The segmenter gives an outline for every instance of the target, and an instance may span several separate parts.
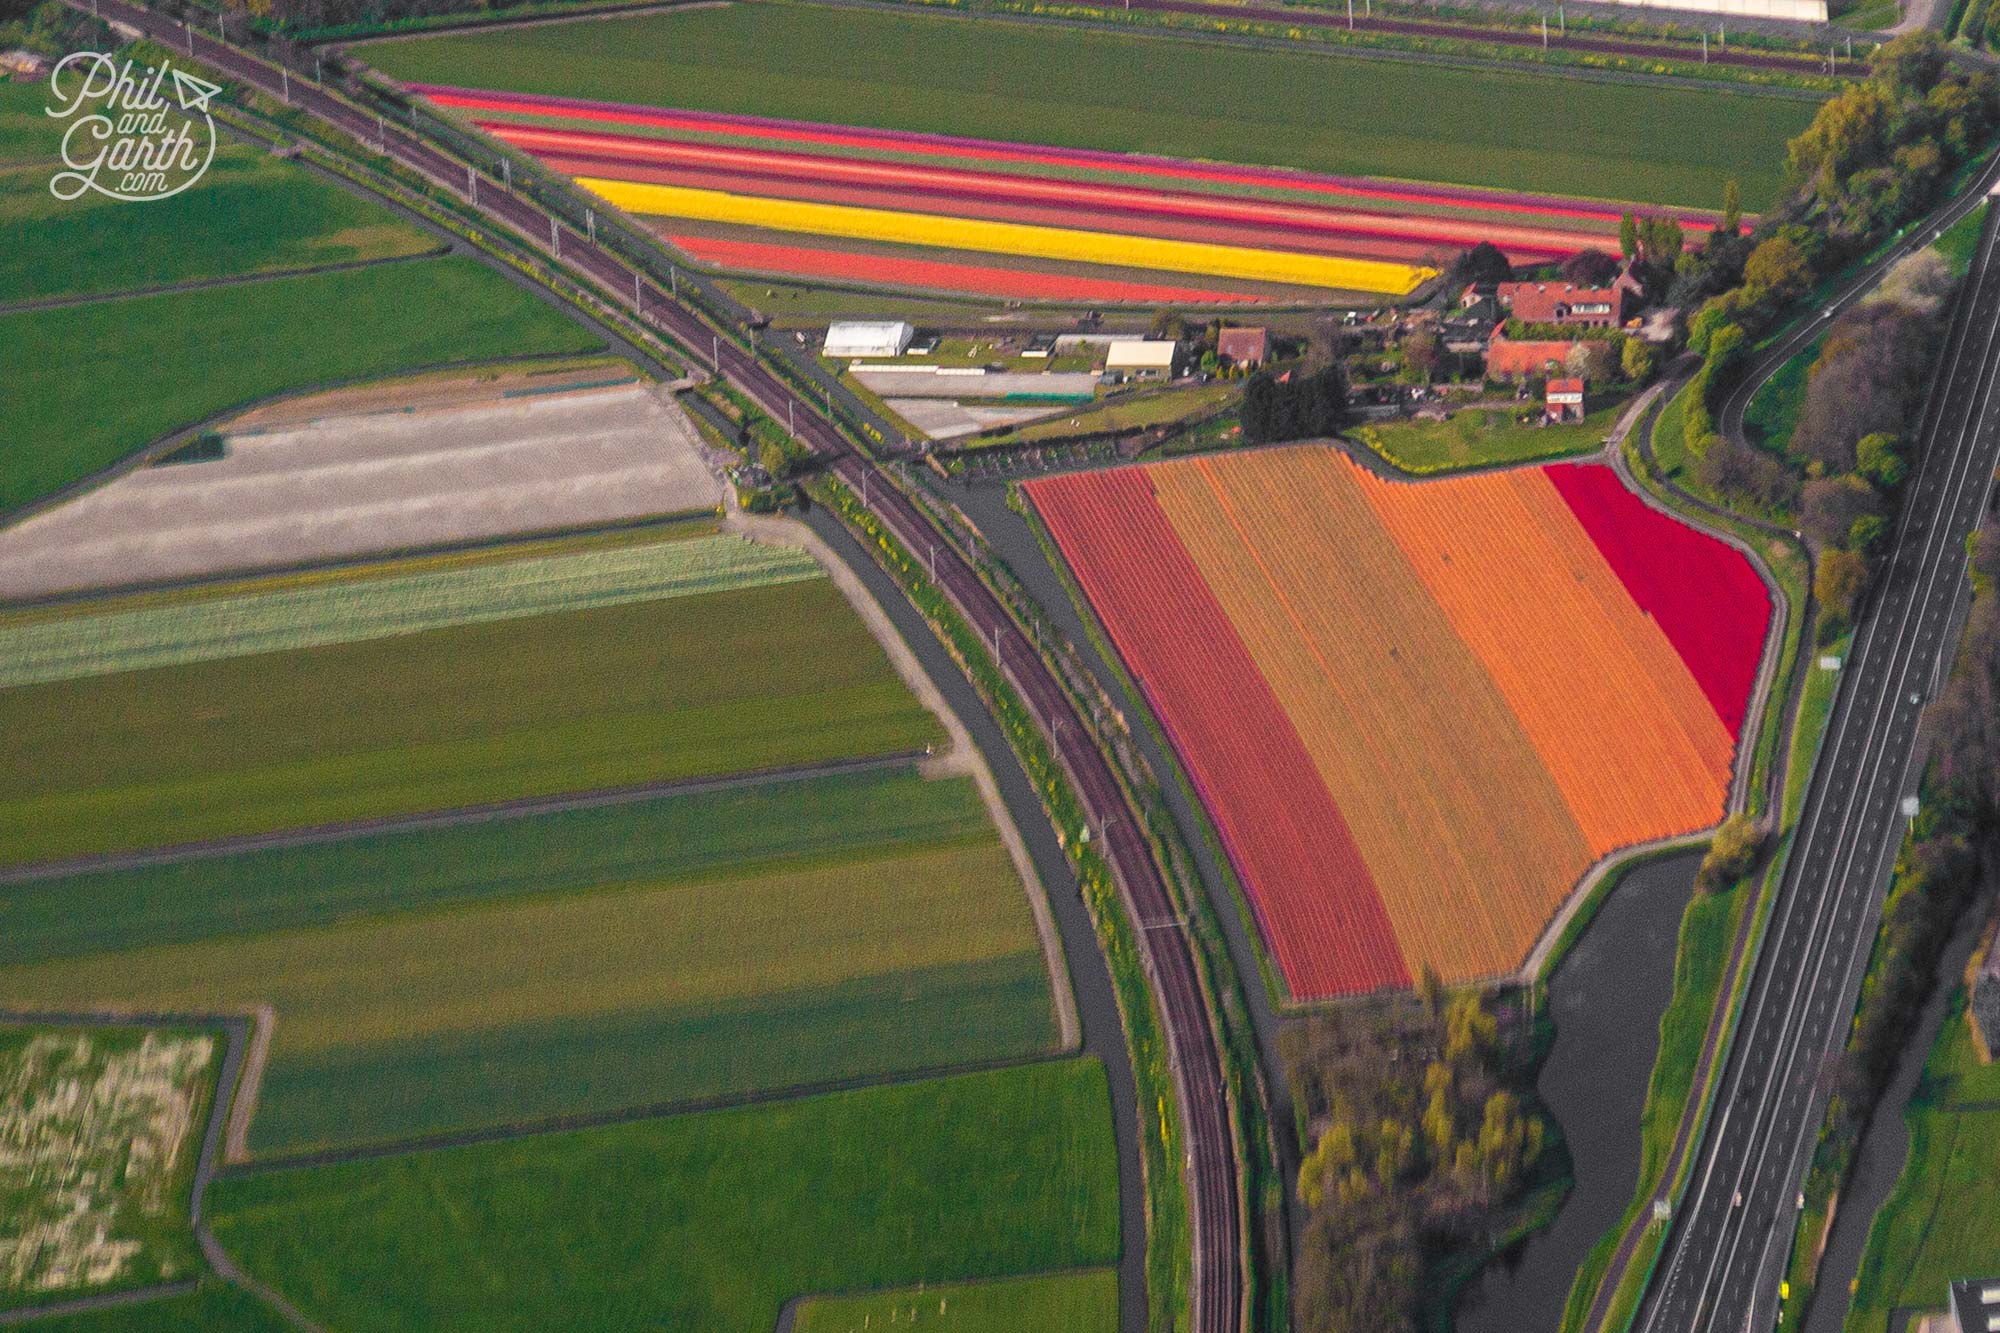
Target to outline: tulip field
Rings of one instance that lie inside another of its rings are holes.
[[[1290,995],[1300,1001],[1406,985],[1428,964],[1449,982],[1496,976],[1517,968],[1587,867],[1613,849],[1711,826],[1722,816],[1738,739],[1772,608],[1762,580],[1739,552],[1649,508],[1601,465],[1559,465],[1416,483],[1384,481],[1326,447],[1301,446],[1034,480],[1027,489],[1093,608],[1163,724],[1226,845]]]
[[[657,220],[696,257],[764,273],[1028,299],[1113,301],[1238,300],[1324,293],[1406,296],[1464,248],[1491,239],[1517,263],[1550,263],[1589,247],[1615,249],[1620,205],[1537,194],[1384,180],[1111,152],[424,84],[415,89],[628,211]],[[1192,275],[1237,286],[1176,294],[1164,275]],[[1683,225],[1697,237],[1712,223],[1708,214],[1683,209]],[[856,243],[887,248],[858,254]]]

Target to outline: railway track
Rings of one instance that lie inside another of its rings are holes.
[[[1073,784],[1135,927],[1139,953],[1159,1005],[1187,1148],[1184,1172],[1192,1233],[1190,1324],[1195,1333],[1234,1333],[1242,1326],[1246,1288],[1238,1168],[1225,1077],[1190,939],[1133,810],[1079,714],[1035,648],[1018,633],[1007,611],[958,549],[943,539],[880,465],[859,450],[757,358],[723,338],[644,273],[488,176],[471,188],[476,168],[417,135],[370,115],[299,75],[286,76],[262,58],[124,0],[67,0],[73,7],[123,24],[323,121],[449,190],[473,197],[475,209],[544,251],[736,386],[776,421],[795,420],[799,436],[908,550],[928,556],[940,589],[986,644],[1038,723]]]

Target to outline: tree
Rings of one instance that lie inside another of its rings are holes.
[[[1895,38],[1874,52],[1869,61],[1872,79],[1892,96],[1899,98],[1921,98],[1927,95],[1943,75],[1950,54],[1938,35],[1924,28]]]
[[[1471,991],[1455,997],[1447,1010],[1445,1054],[1446,1060],[1455,1062],[1469,1055],[1480,1055],[1490,1049],[1497,1035],[1497,1023],[1491,1014],[1486,1011],[1480,996]]]
[[[1442,1016],[1445,994],[1441,978],[1433,965],[1427,961],[1421,965],[1416,984],[1416,993],[1431,1020],[1436,1023]]]
[[[1618,274],[1619,262],[1613,256],[1593,248],[1579,251],[1563,262],[1560,269],[1563,279],[1579,286],[1600,287],[1610,282]]]
[[[1800,527],[1820,547],[1849,549],[1857,521],[1865,517],[1883,515],[1886,509],[1882,496],[1860,476],[1816,477],[1806,483],[1802,495]]]
[[[1641,338],[1629,337],[1624,340],[1620,356],[1620,365],[1626,379],[1634,383],[1644,383],[1651,380],[1657,369],[1659,358],[1659,351],[1656,345]]]
[[[1155,339],[1169,339],[1179,341],[1186,336],[1187,328],[1186,318],[1179,312],[1171,309],[1161,309],[1156,314],[1150,327],[1149,336]]]
[[[1741,231],[1741,214],[1740,189],[1736,179],[1731,178],[1725,181],[1723,188],[1723,201],[1721,214],[1716,231],[1726,236],[1735,236]]]
[[[1863,515],[1855,519],[1850,527],[1847,544],[1849,549],[1862,556],[1865,560],[1871,558],[1890,532],[1890,522],[1886,516],[1878,513]]]
[[[1832,623],[1846,624],[1851,622],[1865,586],[1867,572],[1865,562],[1855,553],[1840,549],[1821,550],[1816,560],[1814,594]]]
[[[1512,276],[1512,268],[1504,253],[1488,241],[1480,241],[1463,253],[1448,271],[1447,289],[1455,291],[1469,284],[1492,284],[1509,280]]]
[[[1297,1186],[1300,1199],[1311,1209],[1318,1209],[1326,1197],[1328,1190],[1357,1161],[1358,1149],[1352,1125],[1342,1120],[1336,1120],[1322,1132],[1313,1150],[1301,1162]]]
[[[1618,349],[1614,343],[1603,339],[1587,339],[1576,342],[1565,357],[1565,368],[1571,375],[1583,378],[1594,386],[1608,384],[1615,378],[1619,360]]]
[[[1776,235],[1757,245],[1746,260],[1743,279],[1746,286],[1763,289],[1779,304],[1789,304],[1810,289],[1813,279],[1812,269],[1802,248],[1790,236]]]
[[[1670,215],[1650,214],[1639,219],[1637,237],[1640,250],[1648,263],[1671,266],[1684,249],[1684,231],[1679,221]]]
[[[1401,341],[1400,348],[1409,377],[1413,382],[1429,384],[1442,357],[1442,344],[1436,333],[1428,328],[1418,328],[1407,335]]]
[[[1620,221],[1619,243],[1622,256],[1628,261],[1640,258],[1637,223],[1633,212],[1628,209],[1622,213]]]
[[[1705,891],[1714,892],[1730,886],[1750,869],[1762,847],[1764,835],[1762,828],[1745,813],[1739,812],[1729,816],[1718,829],[1697,871],[1696,884]]]

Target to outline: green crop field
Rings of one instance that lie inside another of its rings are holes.
[[[1680,89],[1292,51],[1256,50],[1163,36],[1066,30],[999,20],[786,4],[716,6],[677,14],[417,39],[369,47],[365,58],[399,79],[1027,141],[1658,203],[1720,207],[1724,180],[1738,178],[1746,207],[1763,208],[1781,188],[1786,140],[1806,128],[1813,103],[1708,89]]]
[[[799,1303],[792,1328],[798,1333],[863,1333],[906,1325],[946,1333],[1014,1333],[1025,1329],[1064,1330],[1068,1333],[1113,1333],[1119,1326],[1118,1284],[1116,1271],[1099,1270],[837,1297],[815,1297]]]
[[[540,353],[581,352],[601,346],[597,337],[471,258],[447,257],[326,274],[276,278],[255,283],[0,315],[0,345],[8,349],[7,393],[0,395],[0,509],[21,505],[99,471],[176,428],[263,396],[431,365]]]
[[[2000,1065],[1981,1065],[1973,1048],[1961,991],[1931,1052],[1922,1080],[1903,1114],[1909,1133],[1908,1153],[1897,1186],[1874,1219],[1858,1274],[1855,1293],[1843,1326],[1847,1333],[1888,1333],[1892,1308],[1941,1308],[1948,1281],[1988,1276],[2000,1270],[2000,1211],[1992,1206],[1993,1182],[2000,1177]]]
[[[180,194],[139,207],[91,193],[67,202],[49,193],[50,165],[35,165],[0,171],[0,302],[116,291],[441,250],[442,244],[376,206],[264,150],[225,143],[197,184]],[[49,121],[51,146],[61,124]]]
[[[940,727],[895,674],[881,648],[828,579],[812,580],[426,631],[422,633],[21,686],[0,695],[0,864],[29,862],[571,792],[914,750],[941,739]]]
[[[386,1330],[439,1328],[700,1329],[707,1333],[768,1333],[788,1297],[1110,1265],[1119,1253],[1116,1160],[1105,1075],[1096,1060],[1074,1059],[780,1102],[317,1167],[260,1172],[218,1179],[208,1198],[212,1230],[235,1259],[324,1326]]]
[[[0,890],[0,912],[30,939],[0,971],[0,1003],[36,1009],[99,1003],[166,1009],[276,1008],[277,1024],[251,1136],[257,1151],[285,1151],[1034,1054],[1056,1042],[1047,974],[1028,904],[969,778],[930,782],[905,768],[769,784],[201,861],[82,875]]]

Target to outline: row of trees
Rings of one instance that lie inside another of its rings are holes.
[[[1241,434],[1246,443],[1264,443],[1325,436],[1337,433],[1347,420],[1348,383],[1343,367],[1336,362],[1311,371],[1295,370],[1282,379],[1265,370],[1252,375],[1246,385],[1240,412]]]
[[[1874,300],[1843,317],[1830,331],[1811,370],[1797,427],[1782,449],[1760,449],[1717,434],[1712,404],[1738,373],[1754,341],[1792,311],[1820,279],[1938,201],[1943,185],[2000,121],[2000,87],[1989,73],[1955,70],[1935,34],[1915,32],[1887,44],[1872,57],[1870,77],[1830,100],[1788,148],[1789,194],[1751,237],[1719,229],[1675,262],[1670,299],[1700,301],[1688,331],[1688,347],[1704,359],[1684,403],[1683,432],[1698,482],[1725,500],[1796,522],[1817,546],[1816,593],[1828,614],[1822,628],[1829,634],[1851,618],[1892,522],[1902,478],[1911,467],[1905,443],[1921,400],[1953,276],[1936,255],[1905,262]]]
[[[1434,975],[1427,973],[1416,998],[1377,1009],[1357,1007],[1317,1015],[1287,1029],[1282,1040],[1298,1099],[1314,1127],[1313,1147],[1302,1162],[1296,1189],[1309,1214],[1294,1274],[1298,1326],[1307,1333],[1398,1333],[1418,1327],[1426,1262],[1438,1251],[1488,1233],[1495,1213],[1518,1198],[1545,1149],[1545,1123],[1514,1086],[1527,1080],[1522,1051],[1507,1038],[1479,995],[1469,992],[1446,998]]]

